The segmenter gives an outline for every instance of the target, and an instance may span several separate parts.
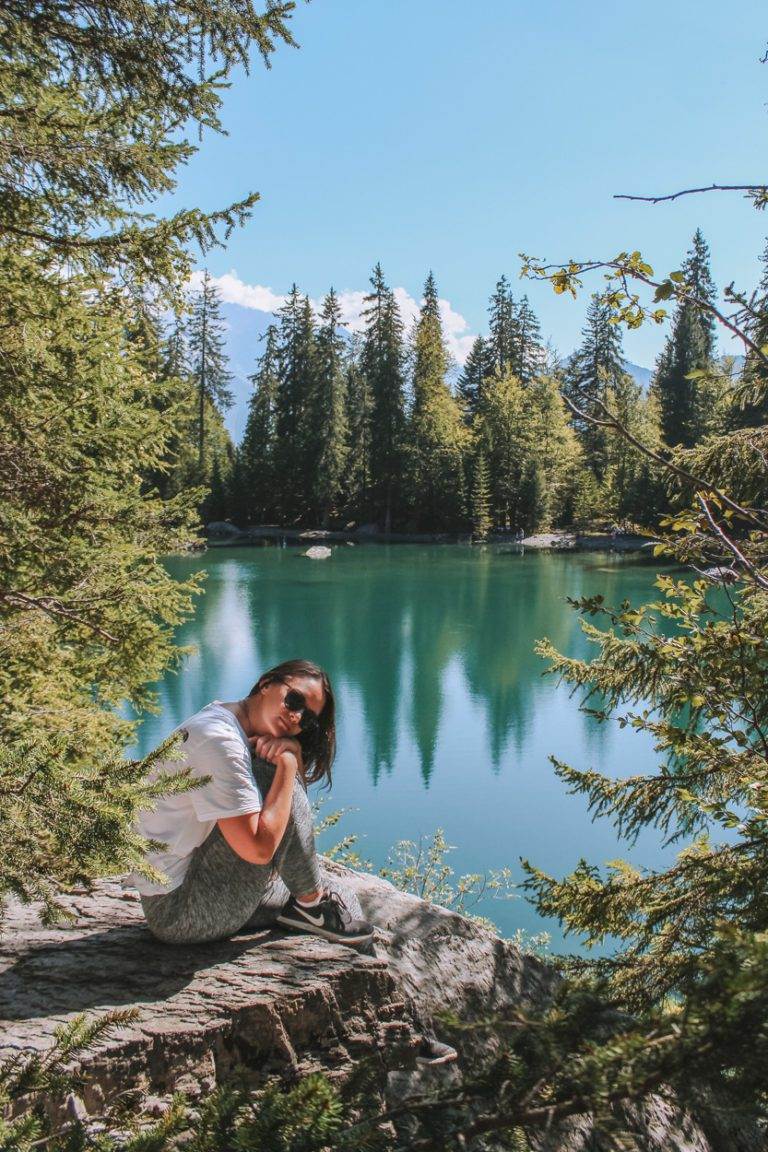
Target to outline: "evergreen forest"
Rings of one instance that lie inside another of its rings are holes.
[[[185,380],[189,399],[188,435],[167,465],[172,484],[202,483],[210,490],[201,510],[204,521],[229,520],[243,530],[255,525],[332,529],[374,526],[380,531],[486,538],[491,532],[521,534],[575,527],[654,529],[669,500],[662,470],[592,421],[602,402],[614,410],[633,434],[658,449],[691,448],[725,428],[761,422],[759,406],[745,409],[738,399],[742,373],[732,358],[718,357],[714,319],[704,317],[689,301],[680,301],[646,392],[626,368],[621,330],[604,295],[594,294],[588,303],[580,346],[569,356],[560,356],[544,337],[526,294],[516,299],[507,276],[501,275],[488,304],[488,335],[477,337],[463,366],[453,362],[447,349],[434,275],[427,274],[418,321],[406,333],[394,294],[377,263],[363,306],[363,332],[347,332],[332,288],[316,310],[295,284],[255,350],[246,428],[240,444],[232,445],[222,423],[230,398],[220,301],[207,272],[199,291],[188,294],[189,320],[164,332],[159,320],[153,336],[166,371]],[[708,245],[698,229],[679,271],[702,300],[715,300]]]

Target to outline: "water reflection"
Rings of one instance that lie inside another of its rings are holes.
[[[623,561],[556,555],[524,555],[494,549],[385,547],[336,548],[330,561],[310,561],[294,549],[227,550],[168,562],[180,575],[204,566],[209,576],[195,619],[180,630],[179,642],[194,645],[179,674],[169,674],[159,687],[163,725],[149,724],[142,729],[142,750],[210,699],[244,695],[261,671],[288,658],[304,656],[326,667],[340,697],[360,701],[365,745],[358,751],[373,784],[394,770],[403,733],[415,754],[424,787],[435,777],[437,745],[444,728],[480,711],[485,727],[476,734],[496,773],[509,753],[523,756],[540,695],[551,690],[534,644],[545,635],[563,651],[586,657],[590,649],[565,598],[602,591],[608,602],[648,599],[652,592],[653,569]],[[605,739],[603,728],[587,717],[581,718],[590,751],[599,753]],[[461,692],[451,694],[451,716],[446,716],[448,671],[460,670]]]

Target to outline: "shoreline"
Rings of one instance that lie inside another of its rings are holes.
[[[473,541],[468,533],[383,533],[368,527],[354,531],[287,528],[270,525],[256,526],[241,530],[226,522],[216,522],[207,526],[205,539],[200,542],[209,548],[246,547],[263,545],[271,541],[290,546],[342,543],[353,545],[368,544],[469,544]],[[477,547],[486,544],[506,544],[522,551],[529,549],[535,551],[638,551],[655,542],[654,537],[630,533],[619,533],[579,532],[562,530],[535,534],[519,540],[507,533],[491,533],[485,540],[476,542]]]

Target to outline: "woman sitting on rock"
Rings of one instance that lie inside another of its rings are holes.
[[[169,944],[194,944],[214,941],[275,922],[287,929],[317,935],[331,941],[359,947],[372,941],[373,927],[363,919],[357,897],[320,869],[316,852],[311,809],[306,790],[308,783],[330,780],[335,748],[335,702],[329,679],[321,668],[307,660],[290,660],[264,673],[244,699],[230,703],[212,702],[180,726],[181,757],[157,764],[152,774],[177,773],[186,765],[192,777],[209,779],[198,788],[159,799],[154,810],[141,812],[137,831],[148,840],[162,842],[166,847],[148,851],[146,860],[168,879],[158,884],[135,872],[126,882],[138,889],[147,923],[155,937]],[[429,1065],[449,1063],[457,1052],[424,1029],[417,1061]]]
[[[129,881],[138,889],[149,929],[160,940],[174,944],[207,942],[231,936],[250,924],[261,925],[275,920],[284,927],[356,947],[371,941],[374,929],[363,920],[353,894],[344,895],[332,877],[320,873],[306,784],[330,780],[335,748],[335,702],[328,677],[317,665],[305,660],[291,660],[265,672],[244,699],[230,703],[212,702],[180,726],[181,758],[159,764],[152,773],[177,772],[186,765],[193,777],[210,779],[198,788],[159,799],[154,810],[141,813],[138,829],[146,839],[165,842],[165,849],[147,853],[148,862],[168,877],[166,883],[154,883],[136,872]]]

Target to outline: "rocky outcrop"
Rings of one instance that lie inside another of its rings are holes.
[[[180,1089],[194,1096],[206,1093],[240,1065],[255,1085],[276,1074],[291,1078],[320,1069],[338,1084],[348,1080],[362,1056],[369,1059],[381,1104],[399,1100],[439,1077],[454,1078],[490,1057],[487,1035],[461,1034],[459,1065],[419,1071],[414,1062],[422,1025],[446,1010],[465,1020],[479,1019],[511,1005],[534,1006],[550,993],[555,976],[547,965],[461,916],[399,892],[382,879],[328,865],[359,900],[363,913],[378,926],[374,945],[367,955],[311,937],[285,934],[259,921],[228,942],[175,948],[155,942],[145,927],[138,898],[115,881],[101,881],[92,892],[75,892],[65,899],[74,921],[43,928],[33,909],[10,902],[0,941],[0,1059],[20,1050],[48,1048],[58,1025],[80,1012],[99,1014],[111,1008],[134,1007],[136,1019],[82,1058],[82,1108],[94,1114],[114,1092],[135,1086],[158,1098]],[[658,1100],[630,1117],[647,1152],[711,1152],[756,1147],[748,1142],[713,1143],[694,1122],[667,1103]],[[548,1137],[542,1150],[595,1148],[586,1119]]]

